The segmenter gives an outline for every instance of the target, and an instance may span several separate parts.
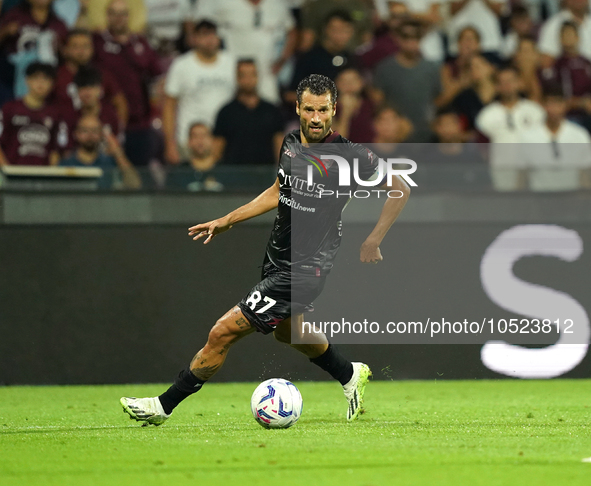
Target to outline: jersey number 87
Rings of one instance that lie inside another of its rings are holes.
[[[267,303],[263,306],[258,310],[254,312],[258,314],[266,311],[273,306],[277,301],[267,296],[262,298],[261,293],[257,290],[252,292],[246,301],[246,302],[253,311],[261,300]]]

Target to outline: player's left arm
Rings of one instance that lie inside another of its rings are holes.
[[[393,176],[390,184],[386,183],[378,187],[387,190],[393,197],[388,197],[384,205],[378,221],[373,230],[361,246],[360,253],[361,262],[366,263],[377,263],[383,259],[379,246],[391,227],[398,217],[405,205],[410,195],[410,187],[398,176]]]

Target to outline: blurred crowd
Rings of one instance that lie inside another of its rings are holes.
[[[310,73],[324,74],[336,81],[339,93],[335,130],[356,143],[374,143],[379,156],[415,158],[419,161],[451,165],[488,164],[492,186],[499,190],[561,191],[591,188],[591,0],[13,0],[0,0],[0,165],[54,165],[104,168],[101,187],[160,188],[199,191],[221,191],[225,186],[215,175],[219,167],[275,166],[283,135],[299,125],[294,110],[297,83]]]

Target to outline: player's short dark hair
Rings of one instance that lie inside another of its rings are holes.
[[[25,72],[25,77],[33,76],[37,74],[43,74],[55,81],[56,75],[56,71],[54,67],[50,64],[39,62],[32,62],[27,68]]]
[[[458,42],[463,36],[466,32],[472,32],[476,37],[479,43],[481,42],[482,38],[482,36],[479,30],[479,29],[474,26],[470,25],[463,28],[462,28],[458,34],[457,38]]]
[[[298,103],[301,103],[303,94],[307,89],[312,95],[319,96],[329,92],[331,96],[331,100],[333,107],[337,100],[337,89],[334,81],[326,76],[318,74],[311,74],[303,79],[298,85],[296,92]]]
[[[575,22],[571,21],[566,21],[561,25],[560,32],[560,36],[562,36],[565,30],[569,29],[570,28],[574,29],[577,35],[579,34],[579,30],[578,26]]]
[[[334,19],[338,19],[349,24],[353,24],[354,22],[353,18],[347,10],[338,9],[332,11],[325,17],[323,25],[326,26]]]
[[[216,23],[209,19],[203,19],[197,23],[194,28],[194,33],[198,33],[202,30],[212,30],[217,32],[217,25]]]
[[[76,74],[73,79],[74,84],[79,88],[84,87],[94,86],[98,86],[102,85],[102,75],[100,71],[95,67],[91,66],[81,66]]]
[[[65,43],[67,44],[70,40],[73,37],[80,36],[84,36],[92,39],[92,35],[90,31],[86,29],[80,28],[74,28],[76,29],[69,30],[66,36],[66,40]]]

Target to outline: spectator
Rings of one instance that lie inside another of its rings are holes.
[[[10,9],[0,20],[0,102],[13,97],[23,97],[27,90],[24,74],[27,67],[33,60],[57,65],[57,48],[65,39],[67,32],[67,27],[53,12],[51,8],[51,0],[29,0]]]
[[[353,49],[362,45],[370,41],[372,37],[373,26],[372,17],[372,12],[366,1],[362,0],[308,0],[303,6],[301,10],[302,28],[302,36],[301,47],[305,52],[314,46],[312,45],[321,43],[322,39],[325,34],[325,29],[327,21],[336,11],[352,20],[353,33],[349,41],[345,47]]]
[[[374,139],[373,122],[374,106],[367,92],[364,80],[360,73],[357,69],[351,67],[340,72],[336,79],[336,84],[339,96],[338,103],[338,108],[334,120],[333,127],[337,131],[344,137],[356,143],[369,143]]]
[[[59,166],[74,167],[97,167],[103,169],[103,175],[99,181],[99,189],[113,189],[116,169],[121,170],[123,186],[128,189],[139,189],[141,185],[141,180],[137,172],[127,158],[116,138],[109,130],[104,130],[101,122],[97,116],[92,114],[85,114],[79,119],[74,133],[76,145],[75,151],[69,156],[59,162]],[[102,151],[103,141],[106,142],[107,152]]]
[[[112,73],[125,94],[129,108],[129,118],[126,131],[125,150],[127,157],[136,166],[146,166],[152,158],[154,137],[151,127],[150,113],[151,109],[148,91],[149,83],[157,76],[162,73],[155,53],[144,37],[131,32],[129,26],[129,10],[126,3],[122,0],[112,0],[107,9],[107,30],[94,36],[95,48],[95,57],[99,67]]]
[[[193,25],[192,21],[191,0],[168,0],[164,2],[161,0],[143,0],[147,13],[147,35],[150,42],[158,52],[167,53],[175,51],[177,44],[184,44],[184,40],[185,36],[191,37]]]
[[[220,38],[218,37],[216,24],[203,19],[195,28],[193,38],[194,49],[178,57],[174,62],[166,78],[164,102],[162,116],[165,143],[166,159],[169,163],[178,164],[186,154],[187,140],[190,126],[196,121],[203,121],[209,126],[213,126],[217,115],[222,106],[230,100],[235,93],[236,77],[236,63],[234,57],[228,53],[220,50]]]
[[[539,71],[541,66],[540,61],[540,55],[534,38],[530,37],[524,37],[519,40],[517,51],[511,62],[519,74],[523,92],[526,97],[537,102],[541,101],[541,87],[539,79]]]
[[[213,150],[214,140],[210,129],[206,124],[199,122],[195,122],[189,127],[188,144],[188,158],[176,166],[170,168],[167,180],[167,188],[186,190],[195,192],[203,190],[213,192],[221,192],[225,187],[215,179],[214,170],[216,163],[216,159],[213,154]]]
[[[403,0],[403,3],[407,6],[411,19],[420,22],[424,30],[424,34],[421,40],[421,51],[423,58],[430,61],[441,62],[445,59],[446,53],[440,28],[443,22],[443,19],[440,12],[440,7],[443,2],[440,0]]]
[[[556,85],[560,86],[565,97],[568,101],[569,117],[581,122],[589,129],[591,125],[589,121],[591,110],[591,62],[579,54],[579,40],[577,24],[570,22],[565,22],[561,29],[561,54],[552,67],[545,68],[541,72],[541,78],[543,86],[549,86]]]
[[[53,106],[49,105],[46,101],[53,88],[55,76],[55,70],[51,65],[35,62],[27,66],[26,77],[28,92],[22,99],[6,102],[2,108],[0,123],[0,165],[56,165],[59,159],[57,148],[57,137],[59,118]]]
[[[63,63],[58,67],[53,101],[60,106],[66,106],[70,103],[75,110],[82,108],[74,77],[81,67],[90,66],[94,53],[92,36],[87,30],[76,29],[69,32],[62,51]],[[102,81],[102,95],[105,102],[110,104],[115,108],[119,118],[119,123],[122,127],[126,126],[128,115],[128,107],[126,98],[113,75],[108,70],[99,70]]]
[[[464,129],[459,114],[452,109],[449,108],[438,111],[433,126],[433,131],[435,135],[435,144],[428,144],[433,161],[444,163],[452,162],[457,163],[468,163],[473,164],[483,162],[482,156],[475,144],[469,144],[465,143],[466,139],[468,135]]]
[[[354,34],[354,22],[348,13],[344,11],[337,11],[330,14],[326,21],[323,38],[314,48],[304,54],[297,60],[289,94],[285,95],[288,102],[295,103],[296,97],[295,92],[300,81],[310,74],[322,74],[334,80],[339,72],[349,66],[355,64],[354,55],[349,47],[351,39]]]
[[[497,94],[495,79],[495,67],[483,56],[478,55],[473,57],[470,63],[471,68],[470,73],[470,83],[469,87],[463,90],[453,101],[452,105],[454,109],[460,116],[464,125],[467,130],[474,130],[476,118],[482,109],[494,100]]]
[[[518,49],[521,39],[532,37],[535,33],[534,24],[527,8],[519,4],[512,8],[509,23],[509,29],[504,37],[500,55],[501,58],[506,60],[510,59],[514,56]]]
[[[431,4],[431,0],[425,0],[426,3],[405,1],[391,1],[387,3],[389,15],[386,21],[387,31],[383,34],[376,37],[367,49],[361,48],[359,58],[364,67],[368,69],[374,69],[377,64],[385,58],[395,54],[399,49],[396,32],[401,24],[407,20],[418,19],[424,30],[431,30],[428,34],[421,39],[421,54],[425,59],[439,62],[443,60],[445,53],[441,36],[438,31],[433,30],[438,13],[438,6],[440,2],[436,1]],[[411,14],[410,6],[424,12]],[[435,10],[424,13],[429,4]]]
[[[115,135],[118,140],[122,140],[122,131],[117,114],[111,104],[102,101],[103,97],[103,85],[101,72],[96,68],[89,66],[85,66],[80,68],[74,77],[74,82],[80,101],[80,108],[67,110],[62,109],[63,116],[68,128],[68,139],[66,143],[66,150],[72,149],[75,142],[74,133],[81,117],[87,115],[93,115],[99,118],[103,126],[103,129]]]
[[[535,191],[569,191],[584,188],[591,189],[591,137],[585,129],[576,124],[565,119],[568,105],[559,86],[550,88],[544,94],[543,102],[546,115],[545,123],[525,131],[522,135],[521,142],[528,145],[522,145],[522,154],[528,169],[529,189]]]
[[[466,27],[460,31],[458,38],[458,55],[445,63],[441,69],[441,78],[442,92],[438,102],[439,106],[446,106],[455,99],[458,94],[471,86],[473,82],[472,61],[473,57],[481,55],[480,42],[480,35],[478,31],[471,27]]]
[[[284,135],[284,125],[279,108],[264,100],[259,95],[257,89],[258,83],[257,66],[254,60],[243,60],[238,62],[237,71],[237,94],[235,99],[221,109],[217,117],[214,132],[217,156],[223,154],[221,158],[225,164],[238,165],[272,165],[278,161]]]
[[[383,106],[378,110],[374,116],[373,124],[374,136],[372,149],[379,157],[386,158],[412,158],[413,151],[412,144],[401,143],[406,141],[413,129],[412,124],[405,118],[401,117],[397,111],[393,108],[388,106]]]
[[[561,47],[561,27],[566,22],[573,22],[578,26],[579,42],[579,53],[587,59],[591,59],[591,18],[588,13],[589,4],[589,0],[563,0],[564,8],[558,13],[547,20],[542,26],[540,32],[538,47],[542,55],[542,64],[544,68],[552,66],[554,59],[560,55]]]
[[[284,65],[294,55],[297,39],[294,19],[286,0],[201,0],[197,3],[196,18],[212,20],[220,27],[220,37],[224,40],[225,47],[237,58],[255,59],[259,75],[259,94],[268,101],[278,104],[280,100],[277,75]]]
[[[457,39],[460,31],[467,26],[472,26],[480,33],[482,50],[486,53],[498,53],[502,45],[502,35],[500,23],[500,17],[503,15],[509,0],[451,0],[450,5],[451,13],[452,17],[448,20],[448,37],[451,39]],[[449,47],[449,52],[453,55],[458,54],[458,48],[457,43],[452,42]]]
[[[497,84],[498,100],[484,107],[476,119],[476,128],[491,141],[490,153],[491,176],[495,189],[503,191],[519,190],[525,187],[523,176],[524,162],[517,149],[522,134],[525,130],[539,126],[544,122],[545,112],[537,102],[520,98],[520,90],[519,75],[514,67],[505,67],[497,73]]]
[[[409,10],[405,3],[398,1],[387,2],[387,9],[388,15],[385,24],[388,30],[381,35],[378,35],[366,49],[361,48],[359,52],[359,59],[364,68],[372,70],[384,59],[395,54],[399,49],[397,42],[397,30],[403,22],[409,19]]]
[[[379,64],[376,69],[374,79],[375,90],[374,95],[378,101],[385,101],[390,105],[396,107],[400,114],[410,120],[415,130],[408,141],[415,142],[428,142],[431,137],[430,125],[435,103],[440,93],[440,86],[439,69],[437,64],[423,59],[420,52],[421,27],[416,22],[408,21],[400,26],[398,33],[398,42],[400,46],[400,50],[397,54],[386,59]]]
[[[109,11],[109,7],[113,0],[88,0],[86,4],[86,11],[85,16],[86,28],[92,31],[102,31],[106,29],[110,29]],[[129,13],[128,29],[130,33],[139,34],[144,33],[146,29],[147,14],[144,0],[125,0],[125,4]]]

